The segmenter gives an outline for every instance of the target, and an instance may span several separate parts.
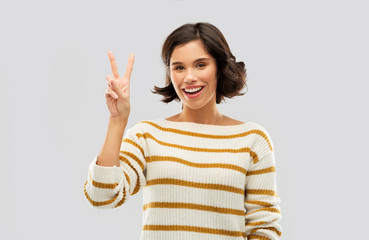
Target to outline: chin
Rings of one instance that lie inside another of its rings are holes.
[[[186,107],[191,108],[189,109],[195,110],[203,108],[206,104],[207,103],[198,103],[194,104],[193,102],[193,104],[189,104],[183,103],[183,100],[182,102],[183,106]]]

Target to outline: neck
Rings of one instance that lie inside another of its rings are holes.
[[[178,122],[179,121],[188,122],[192,122],[204,124],[211,124],[215,125],[221,122],[222,121],[224,116],[218,110],[216,104],[211,104],[213,105],[208,105],[198,109],[192,109],[187,106],[183,106],[183,108],[182,112],[177,115]]]

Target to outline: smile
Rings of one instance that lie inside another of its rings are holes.
[[[190,98],[195,98],[197,97],[203,92],[204,86],[201,86],[197,91],[191,92],[186,92],[185,89],[182,89],[185,95]],[[195,89],[197,89],[196,87]]]

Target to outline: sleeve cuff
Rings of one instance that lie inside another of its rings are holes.
[[[121,165],[121,162],[119,167],[115,166],[110,167],[102,166],[96,164],[97,160],[97,155],[95,155],[95,156],[90,164],[89,169],[91,175],[89,176],[95,181],[105,183],[119,183],[123,175],[123,169]]]

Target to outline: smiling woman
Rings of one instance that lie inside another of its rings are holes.
[[[254,122],[244,122],[233,119],[220,113],[216,105],[227,98],[245,94],[240,92],[246,84],[246,70],[243,62],[236,62],[222,33],[214,26],[208,23],[184,24],[170,34],[164,43],[161,57],[166,67],[166,86],[162,88],[156,87],[154,92],[163,96],[162,102],[168,103],[174,100],[181,101],[183,108],[179,114],[166,118],[141,121],[128,129],[123,137],[130,109],[129,98],[129,85],[134,56],[130,55],[125,75],[121,77],[118,73],[113,54],[109,52],[113,75],[107,77],[109,87],[106,93],[108,107],[111,114],[107,135],[102,149],[89,165],[88,176],[84,186],[84,193],[91,206],[98,208],[115,208],[124,204],[128,199],[143,190],[143,224],[141,240],[156,239],[164,240],[183,239],[222,239],[226,240],[263,239],[277,240],[281,238],[282,229],[278,222],[281,218],[280,199],[277,193],[276,180],[276,168],[273,143],[269,134],[265,128]]]
[[[181,100],[186,108],[183,111],[184,116],[188,112],[187,108],[193,109],[204,110],[214,104],[216,100],[217,72],[216,60],[204,50],[202,40],[193,40],[186,44],[178,46],[173,50],[170,62],[170,75],[172,83],[177,95]]]

